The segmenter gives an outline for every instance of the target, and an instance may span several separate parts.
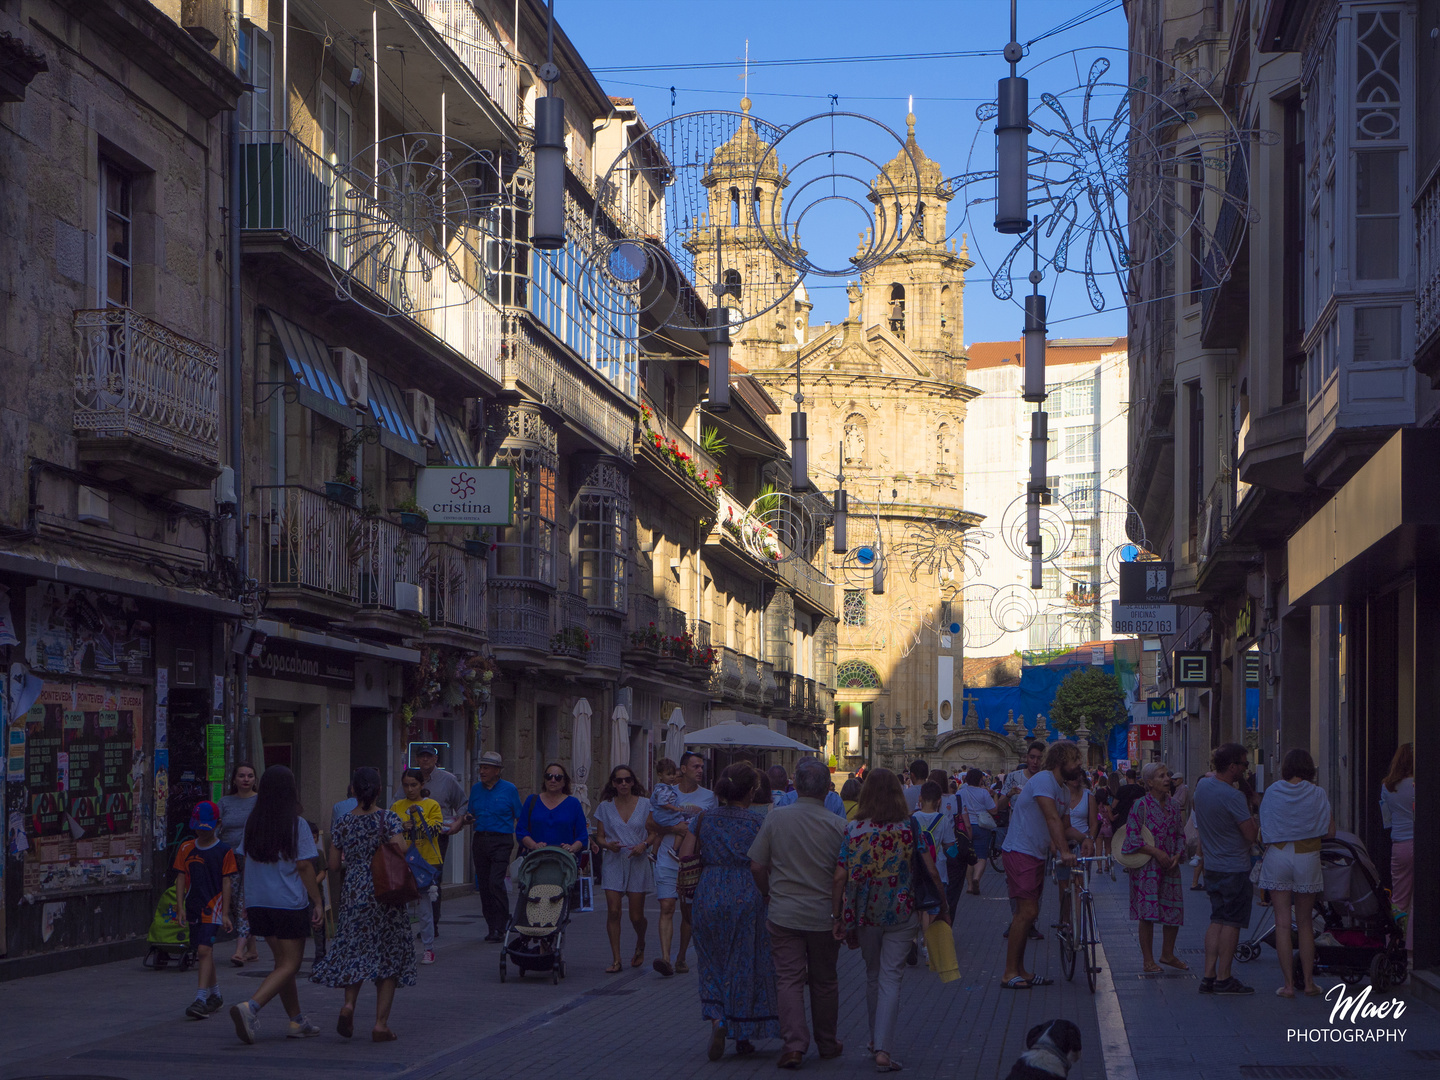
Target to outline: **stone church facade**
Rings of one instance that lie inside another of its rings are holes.
[[[852,770],[864,762],[900,767],[916,756],[955,766],[975,758],[961,718],[962,670],[959,625],[963,564],[957,552],[963,532],[981,519],[963,508],[963,432],[967,403],[980,393],[966,384],[963,336],[963,292],[970,261],[963,245],[947,242],[946,212],[953,193],[915,140],[915,116],[909,115],[906,146],[872,184],[871,199],[898,193],[901,206],[875,214],[883,227],[899,218],[902,207],[923,207],[893,255],[847,284],[848,314],[839,325],[809,326],[810,302],[802,286],[774,311],[735,327],[733,356],[767,389],[781,411],[768,419],[779,437],[789,439],[798,367],[804,411],[808,414],[811,482],[829,499],[842,481],[849,495],[848,552],[842,556],[825,547],[819,553],[842,595],[835,682],[836,722],[830,747],[840,768]],[[711,222],[730,220],[723,202],[731,175],[751,177],[767,146],[746,125],[713,159]],[[781,267],[758,235],[770,222],[741,220],[720,246],[743,272],[741,288],[764,286]],[[773,213],[787,181],[782,170],[757,177],[762,213]],[[715,267],[697,250],[697,281],[718,278]],[[883,562],[883,592],[875,592],[875,563]]]

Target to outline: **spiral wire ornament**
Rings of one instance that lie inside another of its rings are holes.
[[[1040,505],[1040,529],[1042,541],[1042,563],[1054,563],[1070,547],[1074,524],[1069,508],[1061,500]],[[1027,533],[1027,497],[1021,494],[1008,505],[1001,518],[1000,536],[1007,551],[1018,559],[1029,562],[1032,554],[1026,543]]]
[[[322,181],[302,200],[319,205],[302,219],[305,230],[325,251],[338,296],[383,316],[411,316],[470,303],[494,288],[494,269],[505,258],[501,249],[510,243],[501,235],[500,212],[508,203],[493,154],[427,131],[389,136],[360,151],[348,162],[334,167],[338,182],[327,192]]]
[[[1260,219],[1248,199],[1249,145],[1275,145],[1278,135],[1265,129],[1236,127],[1208,87],[1212,79],[1204,70],[1183,71],[1155,58],[1103,47],[1062,52],[1030,68],[1031,76],[1053,65],[1074,64],[1077,82],[1067,90],[1042,94],[1030,113],[1029,207],[1037,219],[1041,266],[1057,275],[1079,274],[1092,310],[1108,310],[1107,281],[1124,304],[1139,269],[1151,263],[1172,269],[1198,235],[1208,277],[1218,283],[1226,279],[1246,228]],[[1038,242],[1030,232],[1015,238],[998,258],[984,253],[989,211],[975,214],[976,208],[994,202],[994,194],[979,194],[967,203],[972,256],[992,271],[991,290],[998,300],[1012,299],[1016,259]],[[971,147],[971,162],[990,153],[989,130],[999,108],[993,101],[975,110],[980,125]],[[949,179],[956,190],[994,185],[996,169],[982,167]],[[1167,280],[1170,295],[1182,287],[1180,274],[1159,275],[1147,284],[1146,300],[1154,300],[1160,280]],[[1213,231],[1207,226],[1203,206],[1215,202],[1220,208]],[[1131,67],[1158,73],[1158,86],[1146,74],[1126,82]],[[1132,243],[1132,229],[1146,240],[1143,249]]]

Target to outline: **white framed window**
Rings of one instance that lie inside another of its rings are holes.
[[[241,97],[238,109],[238,119],[242,131],[261,133],[271,131],[275,126],[273,114],[273,74],[274,52],[273,40],[268,32],[248,21],[243,23],[237,42],[237,64],[239,77],[252,88]]]
[[[98,307],[131,307],[133,299],[133,224],[132,179],[129,173],[108,160],[100,159],[100,176],[98,224],[100,260],[98,282]]]
[[[353,115],[349,104],[341,100],[329,86],[321,86],[321,109],[320,124],[322,136],[322,154],[331,165],[347,164],[352,158]]]

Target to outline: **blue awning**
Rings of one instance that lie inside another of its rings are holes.
[[[299,403],[347,427],[355,423],[355,411],[346,398],[331,359],[329,347],[318,337],[270,310],[268,314],[276,341],[283,352],[290,372],[295,381]]]
[[[447,463],[453,466],[466,466],[473,467],[478,464],[473,448],[462,423],[449,415],[436,410],[436,436],[437,444],[446,459]]]

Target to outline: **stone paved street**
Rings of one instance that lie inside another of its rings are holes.
[[[264,1013],[260,1045],[239,1045],[224,1014],[199,1023],[180,1015],[195,985],[191,974],[145,972],[135,961],[0,984],[0,1025],[6,1041],[0,1080],[42,1077],[187,1078],[217,1075],[426,1077],[439,1080],[527,1074],[542,1064],[550,1077],[773,1077],[778,1041],[761,1042],[756,1056],[708,1063],[693,974],[662,979],[647,967],[608,977],[602,915],[575,915],[566,978],[559,987],[534,976],[499,984],[495,946],[485,944],[476,900],[449,900],[435,967],[421,968],[419,988],[399,992],[392,1021],[401,1041],[382,1047],[365,1040],[367,999],[363,997],[355,1041],[345,1042],[332,1032],[340,993],[304,984],[301,1000],[326,1033],[306,1042],[283,1039],[278,1006]],[[1329,1002],[1276,999],[1273,952],[1236,970],[1261,992],[1249,999],[1202,999],[1194,976],[1143,977],[1133,925],[1125,920],[1124,880],[1096,882],[1096,897],[1107,967],[1093,1000],[1083,981],[1065,982],[1053,936],[1054,894],[1048,885],[1038,970],[1057,978],[1056,986],[1022,993],[998,990],[1007,907],[1000,876],[987,873],[983,897],[964,896],[956,925],[963,977],[943,987],[922,968],[907,972],[897,1053],[908,1073],[928,1077],[1004,1077],[1033,1024],[1062,1015],[1080,1025],[1086,1049],[1075,1079],[1159,1080],[1175,1076],[1236,1080],[1264,1077],[1250,1067],[1285,1065],[1345,1066],[1350,1077],[1404,1080],[1435,1076],[1435,1064],[1413,1053],[1440,1049],[1440,1024],[1432,1007],[1412,999],[1401,1025],[1409,1030],[1404,1045],[1286,1044],[1285,1030],[1297,1016],[1324,1027]],[[865,1054],[863,972],[858,952],[842,955],[842,1059],[821,1063],[811,1051],[804,1070],[836,1080],[874,1074]],[[1198,940],[1209,912],[1202,893],[1190,893],[1180,953],[1199,970]],[[260,972],[220,973],[227,1002],[238,1001]]]

